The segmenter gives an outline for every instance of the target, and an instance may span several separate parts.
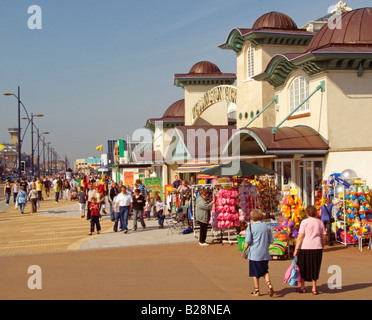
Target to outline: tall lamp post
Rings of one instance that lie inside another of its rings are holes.
[[[13,96],[17,98],[18,102],[18,174],[19,182],[21,179],[21,174],[22,176],[21,169],[21,160],[22,162],[21,155],[21,121],[20,108],[21,104],[20,95],[20,88],[18,85],[18,95],[16,95],[12,93],[4,93],[5,96]]]
[[[21,119],[25,120],[29,120],[28,125],[27,127],[31,124],[31,147],[32,151],[31,156],[31,164],[32,176],[34,176],[34,142],[33,138],[34,134],[34,127],[38,130],[36,131],[40,130],[35,126],[34,121],[34,117],[36,117],[40,118],[45,116],[42,114],[35,114],[31,113],[31,117],[24,117]],[[24,131],[27,131],[27,129],[26,127],[26,130]]]

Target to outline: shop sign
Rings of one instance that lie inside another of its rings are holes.
[[[233,86],[229,86],[225,85],[226,86],[219,86],[212,89],[204,94],[198,101],[195,105],[192,110],[192,124],[193,126],[203,112],[204,112],[211,106],[219,102],[227,101],[236,104],[237,94],[237,88]]]
[[[147,188],[151,196],[154,196],[155,193],[158,193],[163,200],[163,193],[162,182],[161,178],[145,178],[145,185]]]
[[[129,173],[129,171],[125,171],[124,174],[124,184],[127,185],[133,185],[134,183],[134,172],[130,171]]]

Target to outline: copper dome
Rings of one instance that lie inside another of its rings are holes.
[[[163,118],[184,117],[185,115],[185,101],[186,100],[182,99],[178,101],[177,101],[170,106],[169,107],[166,111],[163,116]]]
[[[265,29],[277,29],[296,30],[298,29],[296,24],[290,17],[285,14],[278,12],[270,12],[263,15],[259,18],[256,21],[253,25],[252,29],[256,30]]]
[[[337,46],[372,46],[372,8],[361,8],[345,13],[339,18],[332,21],[324,25],[313,38],[308,47],[307,51],[313,51],[324,47]]]
[[[218,66],[208,61],[202,61],[197,63],[190,69],[189,74],[218,74],[222,73]]]

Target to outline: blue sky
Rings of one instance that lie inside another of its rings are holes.
[[[335,4],[336,0],[291,1],[265,0],[190,0],[186,1],[162,0],[2,0],[0,14],[1,49],[0,78],[0,143],[11,141],[7,128],[17,126],[17,102],[15,98],[2,96],[4,92],[17,92],[17,86],[21,86],[21,99],[29,112],[45,114],[45,118],[35,119],[40,130],[52,133],[46,138],[63,158],[66,154],[69,161],[90,156],[98,156],[95,147],[113,138],[122,138],[145,125],[147,118],[161,117],[169,105],[183,97],[183,90],[173,85],[174,73],[187,73],[196,62],[207,60],[217,64],[223,72],[236,72],[236,57],[232,51],[222,50],[216,47],[224,42],[232,29],[237,27],[248,28],[263,14],[272,11],[279,11],[289,15],[301,28],[307,21],[327,15],[328,7]],[[29,30],[27,23],[30,16],[27,12],[30,5],[39,5],[42,11],[42,30]],[[347,5],[354,9],[371,5],[371,0],[349,0]],[[30,134],[26,134],[23,151],[30,153]],[[23,122],[21,127],[25,128],[27,124]]]

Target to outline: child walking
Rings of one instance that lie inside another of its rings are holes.
[[[101,228],[100,222],[99,220],[100,216],[99,209],[99,204],[97,203],[97,199],[94,197],[92,197],[91,202],[89,206],[90,211],[91,215],[90,222],[90,233],[87,235],[92,235],[92,234],[94,231],[95,226],[96,226],[97,232],[97,234],[100,234]]]
[[[156,198],[156,208],[158,220],[159,226],[159,228],[164,228],[163,224],[164,224],[165,215],[164,210],[164,202],[162,201],[160,196],[158,195]]]
[[[145,211],[147,219],[149,220],[151,219],[151,215],[152,203],[150,196],[148,196],[147,199],[145,207]]]

